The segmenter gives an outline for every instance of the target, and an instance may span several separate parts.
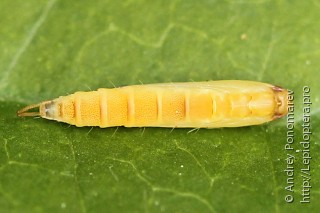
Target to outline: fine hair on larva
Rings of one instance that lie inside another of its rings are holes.
[[[80,127],[85,126],[97,126],[102,128],[118,126],[133,127],[157,127],[180,128],[190,128],[194,129],[205,128],[236,127],[257,125],[277,119],[287,114],[288,98],[288,91],[280,87],[265,83],[251,81],[233,80],[223,80],[219,81],[147,84],[127,86],[114,88],[101,88],[96,91],[78,92],[69,95],[27,106],[17,112],[17,116],[39,116],[43,118],[63,122]]]

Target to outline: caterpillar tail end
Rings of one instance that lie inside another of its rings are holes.
[[[42,104],[32,104],[34,105],[30,105],[25,107],[18,111],[17,112],[17,116],[20,117],[28,117],[41,116],[40,109],[40,105]],[[39,111],[31,111],[29,110],[34,110],[32,109],[36,109]]]
[[[280,118],[284,116],[288,113],[288,92],[287,90],[282,88],[278,86],[275,86],[271,89],[273,89],[275,95],[275,99],[276,103],[275,112],[273,116],[273,120],[279,119]]]

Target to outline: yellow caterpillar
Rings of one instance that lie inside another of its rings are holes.
[[[40,116],[47,119],[55,120],[75,125],[79,127],[86,126],[98,126],[102,128],[115,126],[136,127],[145,127],[200,128],[236,127],[261,124],[281,117],[287,114],[288,90],[279,87],[264,83],[249,81],[226,80],[224,81],[194,82],[184,83],[170,83],[128,86],[117,88],[108,89],[102,88],[96,91],[84,92],[79,92],[66,96],[62,96],[56,99],[28,106],[18,111],[18,116]],[[39,108],[38,112],[30,112],[30,110],[35,108]]]

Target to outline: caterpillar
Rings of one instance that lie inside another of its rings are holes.
[[[279,118],[287,114],[288,97],[288,91],[280,87],[264,83],[251,81],[231,80],[223,80],[219,81],[198,82],[176,83],[167,83],[127,86],[116,88],[101,88],[96,91],[83,92],[79,92],[66,96],[61,96],[55,99],[28,106],[18,111],[17,115],[21,117],[28,116],[39,116],[43,118],[71,124],[78,127],[87,126],[98,126],[102,128],[118,126],[133,127],[159,127],[182,128],[204,128],[237,127],[262,124]]]

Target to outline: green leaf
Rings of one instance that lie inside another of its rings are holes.
[[[320,28],[318,23],[320,5],[317,1],[233,0],[220,1],[208,0],[109,1],[15,0],[1,0],[0,6],[0,208],[2,212],[208,212],[315,212],[320,209],[319,134],[316,127],[320,125],[319,106]],[[140,128],[80,128],[42,119],[18,118],[15,112],[25,105],[51,99],[77,91],[109,87],[144,83],[219,80],[220,79],[244,79],[267,82],[293,90],[295,94],[295,135],[294,150],[285,150],[287,131],[286,118],[263,125],[243,128],[203,129],[187,134],[190,129]],[[312,133],[310,141],[311,173],[310,204],[300,204],[303,180],[301,169],[307,167],[303,163],[302,139],[303,109],[303,86],[311,87],[311,121]],[[286,192],[287,176],[284,171],[287,166],[287,154],[294,154],[294,193]],[[289,204],[284,201],[287,194],[294,195],[294,202]]]

